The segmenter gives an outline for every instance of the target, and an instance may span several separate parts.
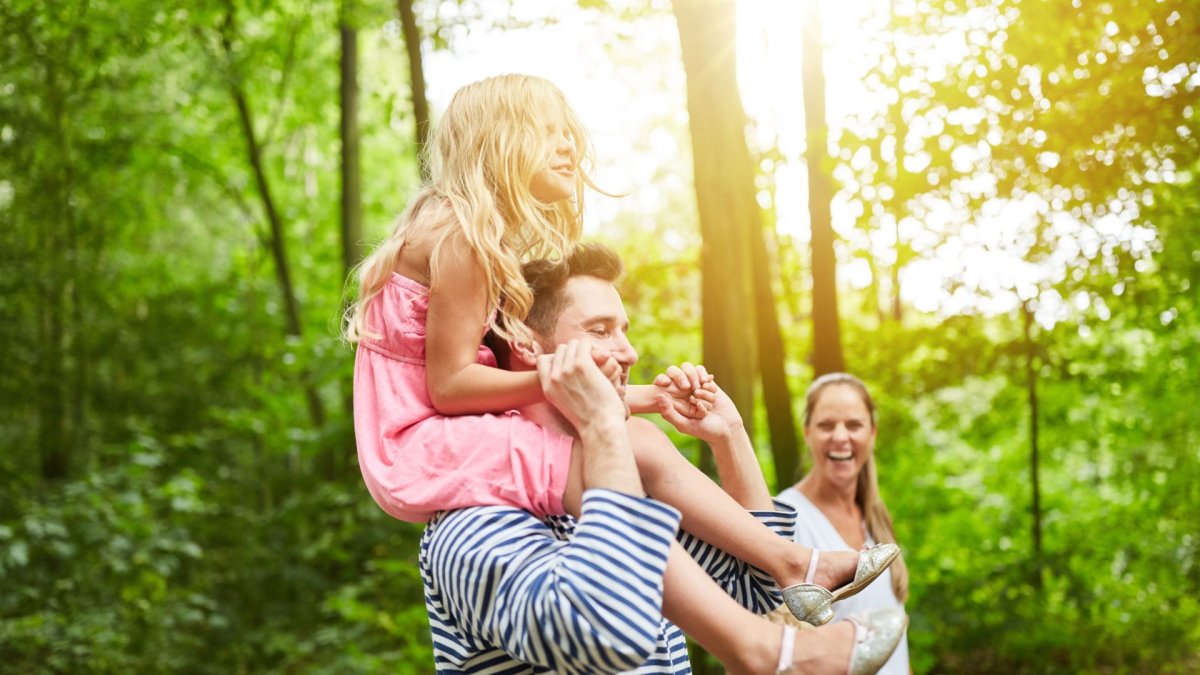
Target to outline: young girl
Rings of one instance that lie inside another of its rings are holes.
[[[532,299],[519,268],[524,257],[562,256],[580,237],[584,185],[591,186],[589,146],[585,130],[559,90],[543,79],[510,74],[473,83],[455,93],[430,143],[432,179],[416,196],[391,235],[360,267],[361,290],[346,329],[346,338],[359,344],[355,363],[354,412],[360,467],[371,495],[386,512],[404,521],[425,522],[435,511],[482,505],[508,504],[539,515],[562,514],[580,502],[582,488],[571,462],[579,460],[575,438],[542,428],[514,410],[545,400],[536,372],[503,372],[480,340],[489,326],[505,339],[530,340],[523,323]],[[860,590],[892,562],[895,552],[827,553],[818,560],[812,551],[779,537],[730,499],[706,503],[671,503],[713,537],[712,543],[775,576],[796,614],[814,621],[823,618],[829,602]],[[638,452],[638,462],[668,467],[652,451]],[[834,597],[827,589],[847,584]],[[652,479],[644,484],[655,495]],[[663,493],[680,492],[674,484]]]

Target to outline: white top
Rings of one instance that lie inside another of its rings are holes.
[[[797,512],[795,531],[795,541],[805,546],[822,550],[854,550],[843,539],[825,515],[810,500],[794,487],[789,487],[780,493],[776,499],[795,508]],[[892,589],[892,574],[890,568],[882,573],[874,582],[856,595],[833,605],[836,621],[861,611],[874,608],[895,607],[903,609],[903,605],[896,598]],[[906,631],[904,636],[891,657],[879,672],[882,675],[909,675],[909,665]],[[865,531],[868,546],[876,543]]]

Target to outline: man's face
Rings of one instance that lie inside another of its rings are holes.
[[[615,287],[609,282],[591,276],[577,276],[569,279],[563,290],[565,304],[552,333],[548,338],[547,351],[576,338],[592,346],[595,352],[612,356],[622,367],[621,386],[618,392],[624,398],[630,368],[638,361],[638,356],[628,339],[629,321],[621,298]]]

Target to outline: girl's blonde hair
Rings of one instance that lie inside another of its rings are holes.
[[[501,75],[476,82],[457,90],[426,146],[431,177],[408,206],[389,237],[357,267],[360,294],[348,311],[343,336],[350,342],[380,337],[366,323],[366,309],[373,298],[381,291],[396,268],[401,250],[424,207],[444,204],[453,212],[454,222],[437,235],[430,258],[430,278],[436,281],[440,253],[449,236],[461,232],[484,271],[489,301],[490,328],[504,339],[529,338],[523,323],[533,299],[520,271],[523,257],[558,258],[566,254],[582,235],[583,187],[595,187],[589,175],[593,157],[586,131],[559,89],[543,78],[523,75]],[[561,141],[547,134],[548,114],[561,114],[563,130],[575,146],[575,197],[548,204],[537,200],[530,192],[531,181],[546,165],[550,144]]]
[[[855,501],[864,515],[868,532],[877,543],[898,543],[890,514],[879,493],[875,460],[872,452],[858,476]],[[866,386],[861,380],[847,373],[829,373],[817,378],[807,390],[804,424],[808,428],[813,411],[825,389],[835,385],[849,386],[857,391],[869,413],[872,428],[876,428],[876,407]],[[891,565],[893,593],[900,602],[905,602],[908,596],[909,578],[907,567],[901,553]]]

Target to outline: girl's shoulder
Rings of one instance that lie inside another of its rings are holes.
[[[399,253],[396,263],[396,272],[427,285],[430,283],[430,264],[436,250],[443,241],[454,238],[454,232],[461,229],[456,225],[457,220],[449,205],[435,198],[426,198],[413,205],[405,217],[407,221],[404,225],[403,246]]]
[[[415,205],[409,215],[409,222],[407,228],[409,232],[407,239],[411,242],[421,241],[430,243],[435,242],[461,229],[457,216],[447,200],[434,196],[428,196]]]

